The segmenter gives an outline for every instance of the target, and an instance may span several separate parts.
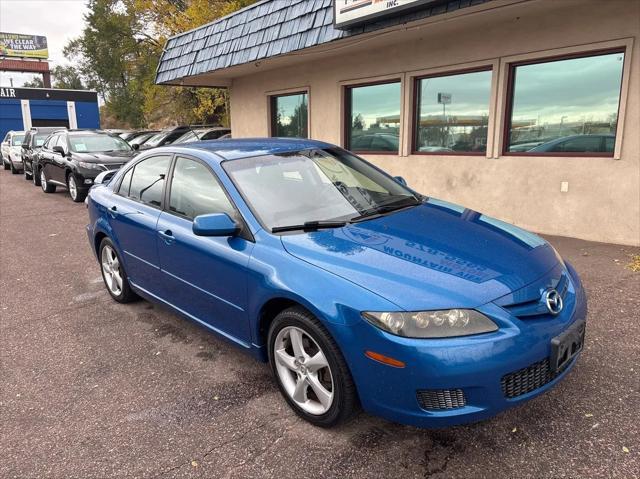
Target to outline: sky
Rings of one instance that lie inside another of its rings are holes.
[[[64,57],[63,51],[64,47],[69,40],[80,35],[84,27],[84,20],[83,16],[86,11],[85,0],[0,0],[0,31],[10,33],[18,33],[40,35],[47,36],[51,68],[68,62]],[[30,80],[34,75],[11,72],[0,72],[0,86],[9,86],[12,77],[14,86],[19,87],[26,81]]]

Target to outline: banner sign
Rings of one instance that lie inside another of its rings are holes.
[[[373,20],[377,20],[383,17],[403,13],[427,5],[440,2],[443,0],[334,0],[334,24],[335,28],[342,29]]]
[[[47,38],[44,36],[8,33],[0,32],[0,56],[9,57],[48,59],[48,51]]]

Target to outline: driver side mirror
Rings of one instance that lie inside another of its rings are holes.
[[[240,227],[227,213],[215,213],[213,214],[209,214],[199,215],[194,219],[192,229],[195,235],[200,236],[210,236],[215,237],[230,236],[234,236],[239,233]]]
[[[401,176],[395,176],[394,178],[396,181],[404,186],[407,186],[407,183],[405,179]]]
[[[21,148],[26,150],[27,149],[29,148],[28,144],[24,143],[21,146]]]
[[[63,148],[64,147],[58,146],[54,146],[52,149],[52,151],[60,154],[63,156],[67,155],[66,154]]]
[[[135,151],[139,150],[140,146],[140,145],[136,143],[137,144],[130,145],[134,151]]]

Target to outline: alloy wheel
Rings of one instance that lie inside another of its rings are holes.
[[[288,326],[279,331],[274,343],[274,355],[277,374],[286,392],[299,407],[308,413],[314,415],[321,415],[326,413],[331,407],[334,397],[334,383],[331,369],[324,353],[315,340],[304,330],[294,326]]]
[[[47,189],[47,180],[44,172],[43,169],[40,173],[40,178],[42,189],[45,190]]]
[[[102,250],[101,257],[101,263],[104,279],[107,286],[111,293],[115,296],[119,296],[122,292],[123,288],[122,269],[121,269],[118,257],[114,249],[109,245],[105,245]]]
[[[71,198],[75,201],[76,199],[78,194],[76,182],[74,177],[73,174],[70,174],[68,180],[68,188]]]

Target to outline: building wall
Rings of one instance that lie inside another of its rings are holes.
[[[232,79],[231,92],[231,118],[234,137],[265,136],[269,134],[268,94],[309,88],[310,137],[343,145],[343,116],[342,93],[344,85],[393,76],[403,78],[403,118],[401,151],[399,155],[371,155],[365,157],[393,174],[405,177],[411,187],[427,195],[455,202],[538,232],[577,237],[589,240],[640,245],[640,69],[639,36],[640,1],[636,0],[537,0],[513,2],[499,0],[479,10],[451,17],[445,15],[427,25],[384,34],[342,48],[336,43],[324,46],[328,52],[295,58],[295,64]],[[618,132],[617,159],[569,157],[518,157],[501,155],[508,65],[511,61],[606,48],[626,46],[623,92]],[[490,118],[489,149],[487,156],[427,156],[410,154],[412,87],[412,76],[424,72],[451,71],[492,63],[494,69],[492,107],[496,113]],[[569,192],[560,192],[560,186],[565,180],[569,185]]]

